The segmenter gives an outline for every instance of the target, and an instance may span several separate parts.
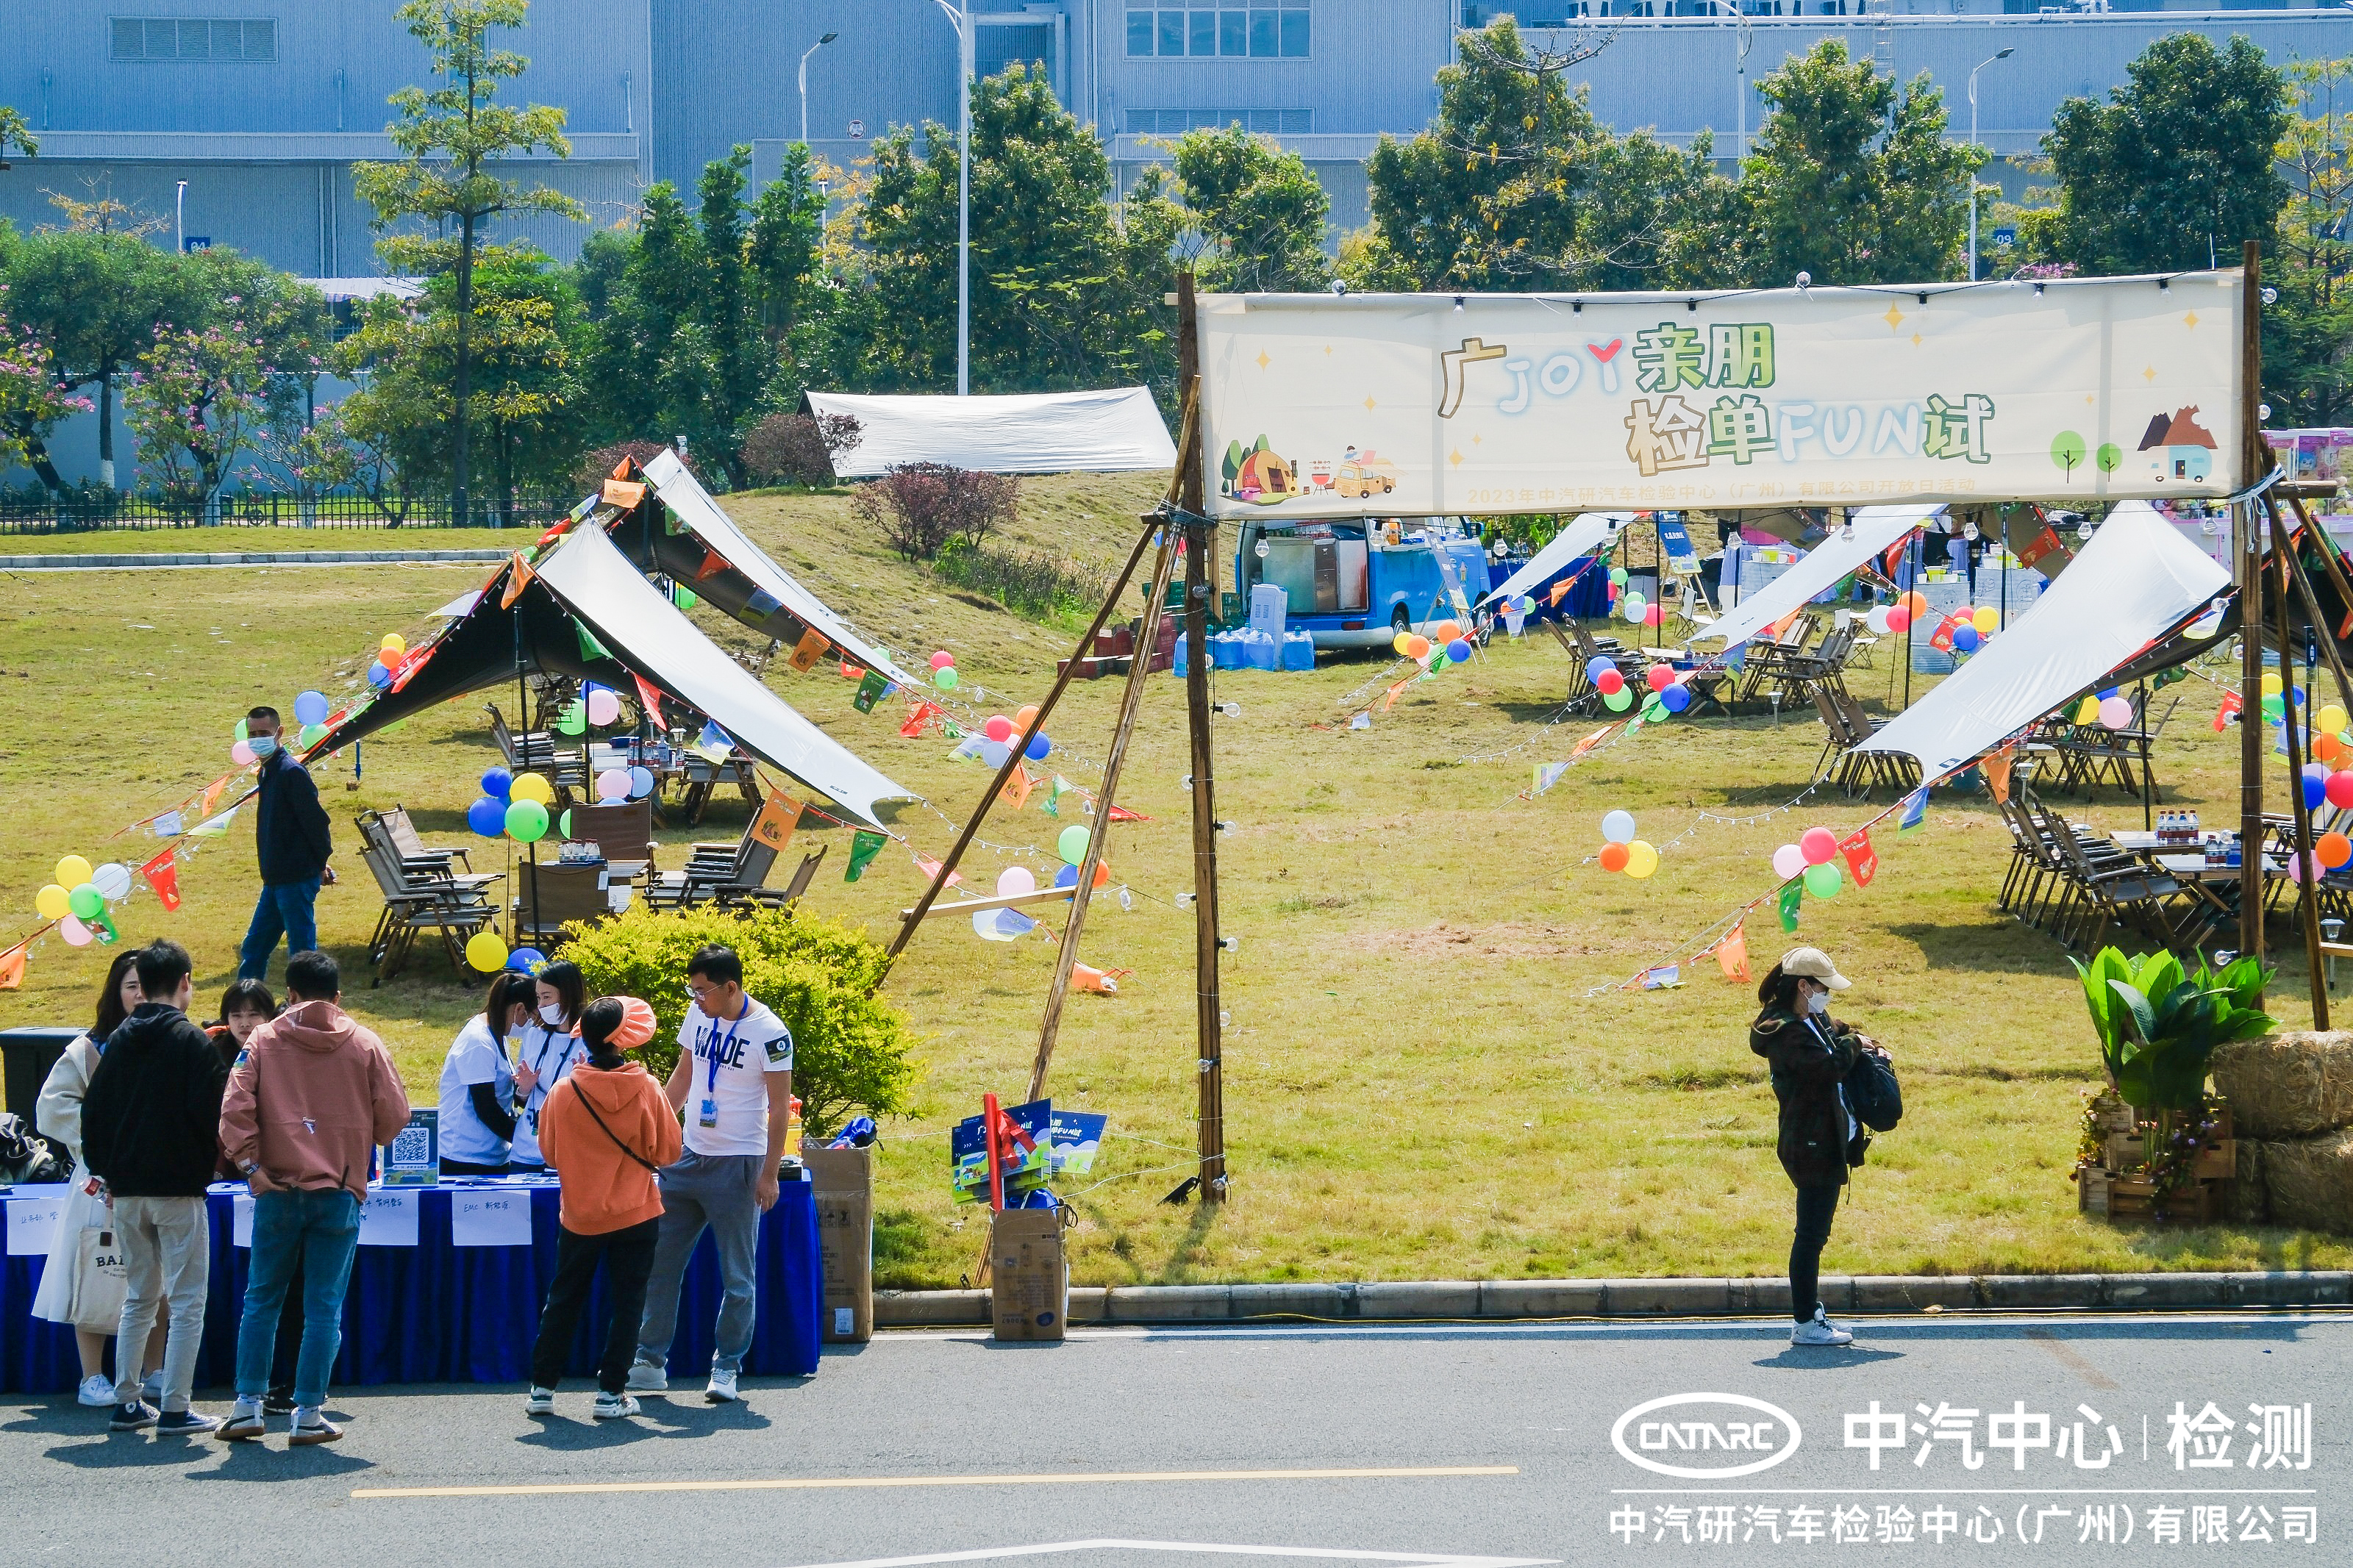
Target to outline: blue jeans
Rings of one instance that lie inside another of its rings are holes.
[[[683,1273],[705,1227],[715,1235],[723,1287],[723,1300],[714,1331],[713,1370],[736,1372],[752,1343],[756,1310],[756,1256],[760,1216],[755,1190],[763,1155],[699,1155],[690,1151],[658,1174],[665,1211],[660,1218],[636,1356],[640,1363],[665,1367],[675,1330]]]
[[[360,1226],[360,1203],[347,1189],[333,1189],[267,1192],[255,1195],[251,1255],[236,1355],[236,1387],[239,1398],[259,1402],[269,1390],[280,1309],[299,1259],[303,1276],[303,1329],[295,1368],[293,1396],[298,1406],[322,1405],[341,1339],[341,1319]]]
[[[290,953],[314,950],[318,945],[313,910],[322,879],[316,878],[296,882],[262,885],[249,927],[240,950],[239,979],[266,979],[269,962],[282,935]]]

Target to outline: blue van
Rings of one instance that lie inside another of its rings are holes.
[[[1485,595],[1489,585],[1490,567],[1475,531],[1467,533],[1461,519],[1248,521],[1241,524],[1234,574],[1240,600],[1247,605],[1251,589],[1262,582],[1281,585],[1287,593],[1289,626],[1311,632],[1317,649],[1388,647],[1400,629],[1428,630],[1447,619],[1470,625],[1469,606]]]

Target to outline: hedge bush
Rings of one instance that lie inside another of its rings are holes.
[[[654,1040],[638,1054],[657,1078],[666,1077],[680,1054],[675,1037],[687,1011],[686,966],[693,952],[709,942],[727,945],[742,957],[747,992],[772,1009],[791,1030],[795,1044],[794,1089],[802,1100],[806,1138],[829,1137],[856,1110],[881,1117],[901,1111],[919,1071],[911,1058],[914,1041],[902,1014],[872,994],[883,972],[883,949],[859,930],[812,916],[775,910],[728,911],[708,908],[657,912],[638,904],[609,921],[584,929],[562,951],[583,972],[589,994],[634,995],[652,1005],[659,1023]]]

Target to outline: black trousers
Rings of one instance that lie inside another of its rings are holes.
[[[1820,1255],[1829,1237],[1841,1188],[1836,1184],[1799,1187],[1796,1191],[1796,1223],[1788,1266],[1792,1317],[1800,1322],[1811,1321],[1820,1304],[1818,1294]]]
[[[598,1386],[607,1393],[622,1393],[634,1357],[660,1219],[655,1218],[609,1233],[585,1235],[560,1229],[557,1270],[543,1314],[532,1358],[533,1385],[552,1390],[557,1386],[600,1259],[607,1264],[611,1315],[597,1371]]]

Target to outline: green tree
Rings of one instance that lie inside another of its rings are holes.
[[[1324,289],[1332,279],[1332,265],[1323,247],[1330,199],[1298,153],[1282,151],[1271,138],[1251,135],[1236,123],[1220,130],[1200,129],[1186,132],[1171,143],[1174,178],[1170,194],[1181,206],[1185,217],[1213,247],[1196,266],[1201,287],[1217,291],[1300,291]],[[1150,183],[1138,193],[1145,200],[1157,192],[1156,169]]]
[[[138,442],[142,461],[167,497],[189,504],[202,504],[209,520],[237,458],[248,448],[266,417],[270,375],[259,346],[241,321],[159,333],[141,358],[125,397],[126,417]]]
[[[0,161],[5,159],[11,144],[26,158],[38,157],[38,146],[21,113],[11,106],[0,105]]]
[[[755,287],[760,323],[778,350],[818,299],[824,274],[823,235],[828,195],[819,187],[820,171],[806,145],[796,142],[786,148],[778,176],[761,192],[754,212],[744,256]]]
[[[2289,188],[2274,158],[2287,133],[2294,93],[2287,80],[2244,36],[2233,36],[2221,49],[2200,33],[2179,33],[2158,39],[2128,66],[2128,83],[2112,89],[2105,104],[2081,96],[2063,100],[2041,144],[2055,176],[2055,205],[2021,215],[2021,247],[2031,262],[2072,264],[2084,272],[2131,274],[2234,264],[2243,240],[2254,239],[2270,253]]]
[[[1017,64],[973,87],[971,181],[971,360],[973,390],[1038,391],[1099,385],[1137,375],[1165,384],[1168,374],[1166,250],[1174,231],[1161,203],[1116,210],[1106,197],[1112,175],[1102,142],[1057,102],[1043,74]],[[881,388],[933,390],[953,385],[956,344],[958,163],[955,138],[947,128],[930,122],[920,136],[903,128],[874,143],[872,184],[859,210],[858,236],[864,272],[857,325],[846,325],[834,341],[859,352],[862,380]]]
[[[89,412],[92,404],[59,384],[49,344],[35,332],[9,321],[5,313],[5,297],[0,294],[0,470],[21,464],[38,467],[44,481],[53,489],[60,488],[47,456],[45,441],[58,422],[73,414]],[[0,259],[5,259],[5,245],[0,245]]]
[[[1983,150],[1947,141],[1943,96],[1925,71],[1900,89],[1867,58],[1850,59],[1843,41],[1833,37],[1764,78],[1758,89],[1770,107],[1742,171],[1737,196],[1739,281],[1752,287],[1786,287],[1801,269],[1818,283],[1835,285],[1923,281],[1947,278],[1964,268],[1968,196],[1976,172],[1985,161]]]
[[[2263,374],[2265,398],[2275,406],[2274,424],[2284,427],[2336,426],[2353,418],[2353,59],[2294,62],[2285,70],[2297,101],[2275,156],[2290,191],[2277,226],[2277,249],[2267,260],[2263,275],[2278,290],[2277,302],[2264,312]]]
[[[389,100],[400,116],[386,128],[404,162],[353,165],[354,190],[373,206],[380,233],[404,219],[422,219],[434,232],[388,236],[378,247],[396,271],[453,274],[456,282],[448,305],[454,367],[450,473],[455,510],[461,519],[470,515],[470,492],[474,269],[487,227],[502,216],[535,212],[584,219],[586,209],[566,195],[502,177],[492,170],[504,160],[540,150],[568,158],[565,110],[545,104],[514,108],[495,101],[501,83],[520,79],[529,63],[523,56],[491,47],[491,30],[522,26],[529,0],[407,0],[396,14],[408,32],[428,49],[440,87],[402,89]]]
[[[7,279],[16,317],[54,349],[57,376],[69,388],[96,386],[101,483],[115,483],[114,405],[118,381],[164,329],[205,326],[216,314],[199,296],[200,275],[168,252],[159,250],[133,233],[66,227],[30,235],[16,248]],[[53,491],[66,487],[44,452],[35,453],[34,469]]]

